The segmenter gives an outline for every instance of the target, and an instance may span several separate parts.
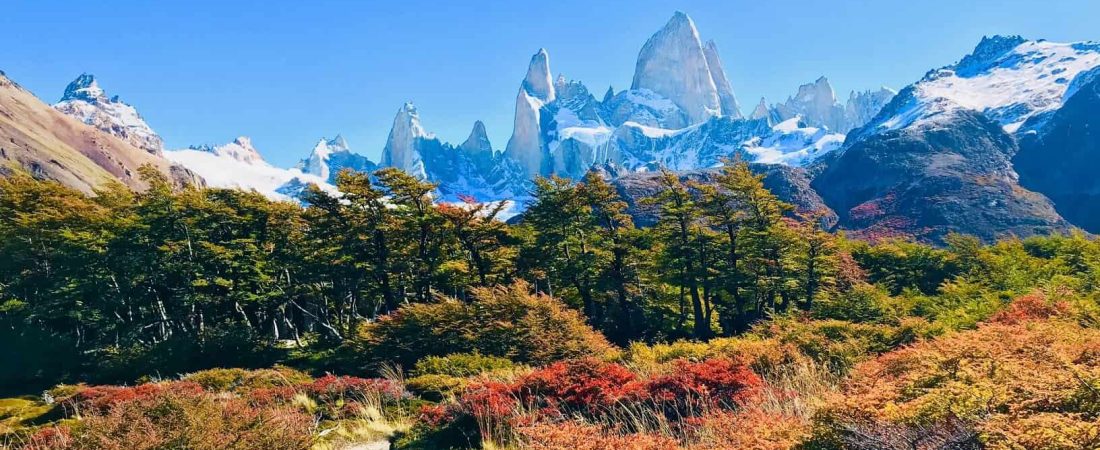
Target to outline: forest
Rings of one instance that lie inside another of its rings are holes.
[[[828,230],[821,213],[799,212],[773,195],[744,162],[730,162],[711,183],[686,182],[672,172],[661,172],[659,194],[640,201],[658,213],[654,227],[635,227],[625,199],[596,171],[577,181],[553,177],[535,180],[528,208],[518,220],[499,220],[508,203],[434,203],[436,186],[389,167],[370,174],[345,171],[338,178],[339,197],[313,187],[302,193],[302,204],[272,201],[255,192],[204,188],[175,189],[154,169],[140,171],[150,188],[137,193],[118,183],[90,195],[18,172],[0,181],[0,373],[0,446],[28,449],[338,449],[387,440],[394,449],[731,449],[1100,449],[1100,241],[1082,232],[989,242],[954,234],[940,247],[896,237],[867,243]]]

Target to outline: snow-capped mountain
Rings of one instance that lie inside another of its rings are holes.
[[[253,190],[273,199],[280,200],[295,200],[295,194],[307,184],[315,184],[328,191],[335,193],[336,189],[324,178],[313,174],[305,173],[297,168],[288,169],[278,168],[267,163],[252,145],[248,137],[242,136],[229,143],[217,146],[203,145],[181,150],[164,151],[164,155],[168,160],[181,164],[204,178],[209,187]]]
[[[229,159],[246,164],[254,165],[259,164],[266,164],[263,158],[260,154],[253,146],[249,137],[245,136],[240,136],[233,141],[227,144],[217,146],[205,145],[192,146],[188,149],[206,152],[221,157]]]
[[[168,156],[205,177],[211,186],[253,189],[280,200],[292,197],[311,182],[332,190],[337,172],[347,169],[370,173],[380,167],[397,167],[417,177],[437,183],[442,200],[470,196],[484,201],[527,196],[533,177],[555,175],[578,179],[594,167],[610,164],[627,171],[649,171],[661,166],[682,170],[713,167],[734,156],[769,164],[804,165],[840,146],[845,137],[831,130],[846,128],[852,121],[824,78],[789,103],[789,113],[758,106],[751,119],[743,117],[715,42],[702,40],[693,20],[679,11],[639,49],[631,88],[618,92],[610,88],[600,100],[580,81],[552,75],[549,52],[540,48],[531,58],[518,89],[512,135],[502,152],[494,149],[480,120],[475,123],[468,138],[458,146],[441,141],[422,124],[420,113],[411,102],[398,108],[378,164],[350,150],[344,138],[321,139],[293,169],[276,168],[265,162],[246,137],[221,146],[204,146],[169,152]],[[160,142],[131,106],[107,98],[91,76],[82,76],[70,87],[60,107],[79,117],[85,117],[120,135]],[[873,94],[860,95],[848,103],[847,108],[868,116],[880,100]]]
[[[678,12],[646,42],[639,53],[631,89],[616,93],[611,87],[599,101],[582,82],[559,75],[552,83],[549,52],[542,48],[532,56],[517,96],[513,134],[504,153],[530,176],[553,174],[577,179],[594,166],[610,163],[626,170],[652,170],[660,166],[683,170],[710,167],[734,156],[776,164],[803,165],[840,146],[844,131],[861,124],[894,93],[890,90],[853,94],[848,106],[839,103],[826,79],[800,89],[800,95],[787,102],[790,107],[782,112],[759,105],[751,118],[744,119],[713,40],[703,44],[695,24],[686,14]]]
[[[361,172],[372,172],[378,168],[377,164],[365,157],[351,151],[346,140],[339,134],[333,139],[320,138],[308,156],[297,164],[295,168],[303,172],[325,180],[334,185],[336,176],[341,170],[348,169]]]
[[[984,38],[973,51],[954,64],[933,70],[898,93],[887,88],[851,92],[843,104],[825,76],[803,85],[785,101],[771,105],[763,98],[743,117],[716,43],[702,40],[693,20],[679,11],[640,47],[630,88],[618,91],[610,87],[598,98],[582,81],[552,74],[549,51],[540,48],[529,61],[517,88],[512,135],[504,147],[495,149],[482,122],[475,122],[466,140],[457,145],[441,141],[422,122],[421,113],[410,102],[398,108],[378,164],[352,151],[344,138],[320,139],[293,170],[268,165],[245,137],[225,145],[196,147],[164,155],[203,176],[210,186],[254,189],[276,199],[294,199],[310,183],[335,193],[335,175],[345,168],[369,173],[380,167],[396,167],[436,184],[440,201],[513,199],[519,211],[535,177],[555,175],[577,179],[593,169],[646,191],[656,189],[646,173],[663,167],[701,176],[730,158],[746,159],[759,173],[770,173],[781,196],[808,209],[823,206],[836,212],[835,223],[856,236],[890,236],[901,233],[936,242],[952,232],[972,233],[989,240],[1007,232],[1022,236],[1064,230],[1073,224],[1100,231],[1100,215],[1095,213],[1095,148],[1100,147],[1094,125],[1100,98],[1100,42],[1057,43],[999,36]],[[91,76],[83,75],[71,84],[56,109],[156,154],[164,145],[132,107],[106,95]]]
[[[877,133],[946,120],[953,112],[963,109],[978,111],[998,123],[1009,133],[1016,133],[1029,119],[1037,118],[1028,128],[1039,126],[1045,116],[1063,105],[1072,80],[1080,74],[1100,65],[1100,42],[1055,43],[1042,40],[1030,41],[1018,36],[984,37],[974,51],[955,64],[931,71],[897,96],[863,129],[858,131],[857,137],[862,138]]]
[[[867,125],[848,134],[846,144],[822,165],[812,185],[838,214],[840,226],[871,236],[900,232],[938,242],[951,232],[963,232],[991,240],[1006,234],[1024,236],[1068,230],[1072,226],[1063,216],[1082,226],[1095,226],[1094,206],[1081,208],[1095,198],[1088,191],[1096,160],[1080,150],[1097,145],[1089,126],[1089,115],[1097,115],[1095,97],[1079,96],[1071,87],[1091,86],[1091,71],[1100,65],[1100,44],[1087,42],[1065,44],[998,36],[983,38],[974,51],[954,64],[928,72],[923,78],[899,92]],[[1066,189],[1066,179],[1076,179],[1073,189]],[[1070,110],[1066,110],[1069,99],[1076,99]]]
[[[897,92],[885,87],[875,91],[851,92],[846,104],[840,103],[828,79],[824,75],[812,83],[804,84],[799,87],[797,93],[783,103],[767,108],[763,98],[754,113],[755,117],[763,117],[766,113],[777,123],[789,120],[797,117],[809,125],[816,127],[826,127],[834,132],[845,134],[851,130],[868,122]]]
[[[54,105],[56,109],[85,123],[122,139],[137,147],[155,155],[160,155],[165,148],[160,136],[156,134],[132,106],[123,102],[117,97],[108,97],[93,75],[84,73],[68,85],[60,101]]]
[[[548,51],[541,49],[531,58],[526,75],[517,94],[513,132],[504,152],[506,156],[516,162],[522,169],[526,175],[532,177],[542,174],[547,153],[541,126],[541,114],[544,106],[555,99],[556,93],[551,80]]]

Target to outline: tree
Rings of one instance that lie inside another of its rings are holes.
[[[623,343],[632,338],[636,338],[643,327],[644,317],[637,300],[639,293],[637,266],[633,261],[639,257],[636,244],[631,239],[631,234],[635,231],[632,218],[626,211],[628,206],[611,184],[606,181],[597,171],[590,171],[585,176],[580,188],[580,194],[588,205],[597,227],[595,237],[599,238],[599,248],[610,251],[610,258],[606,258],[606,264],[598,279],[602,291],[613,293],[615,312],[608,325],[615,341]]]
[[[488,286],[501,283],[507,276],[507,268],[509,261],[514,255],[508,247],[509,242],[506,224],[497,218],[507,206],[505,201],[480,203],[467,196],[461,205],[440,204],[437,208],[461,246],[469,270],[476,275],[477,281],[472,285],[481,286]]]
[[[589,205],[579,188],[569,180],[554,176],[550,178],[539,178],[535,180],[534,202],[530,205],[525,215],[525,221],[535,232],[535,239],[526,251],[547,276],[547,294],[554,295],[553,286],[559,286],[558,296],[568,299],[571,293],[579,298],[585,315],[593,325],[602,322],[602,306],[597,304],[594,292],[605,254],[597,251],[597,242],[600,237]]]
[[[663,243],[663,261],[673,275],[672,281],[680,287],[681,311],[680,323],[682,329],[685,318],[685,295],[690,296],[693,322],[693,334],[696,338],[705,339],[710,335],[709,315],[700,292],[700,279],[705,277],[707,271],[704,245],[700,242],[699,209],[689,189],[676,174],[666,169],[662,169],[659,180],[663,189],[655,196],[644,200],[659,207],[659,218],[656,226],[658,234]]]
[[[433,204],[432,192],[436,189],[437,184],[420,180],[404,171],[392,167],[379,170],[375,174],[381,185],[389,195],[394,209],[393,216],[395,220],[393,231],[401,237],[396,242],[407,242],[413,245],[401,247],[401,253],[410,273],[415,299],[422,302],[429,300],[437,280],[438,270],[442,262],[443,225],[446,223]]]

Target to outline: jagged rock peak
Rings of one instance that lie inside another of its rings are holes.
[[[335,138],[329,139],[323,137],[318,140],[306,161],[322,161],[326,159],[334,153],[343,152],[349,152],[350,150],[346,140],[338,133]]]
[[[611,101],[611,100],[615,95],[615,93],[613,87],[610,84],[601,102],[603,103],[607,103]]]
[[[712,40],[708,40],[704,48],[704,52],[712,80],[716,86],[723,115],[735,118],[741,118],[742,114],[731,84],[728,79],[719,55],[718,49],[716,43]]]
[[[326,141],[327,145],[335,150],[340,151],[348,151],[349,147],[345,138],[341,134],[337,134],[333,139]]]
[[[90,103],[103,102],[109,101],[93,74],[83,73],[67,86],[63,95],[60,101],[78,100],[82,100]]]
[[[826,76],[821,76],[812,83],[803,84],[799,88],[795,99],[799,101],[811,101],[823,105],[827,104],[831,105],[837,102],[835,92]]]
[[[474,124],[472,129],[467,139],[460,145],[460,149],[472,153],[476,153],[487,152],[491,154],[492,150],[491,144],[488,137],[484,123],[478,119]]]
[[[92,74],[83,73],[68,85],[60,101],[53,106],[56,110],[73,117],[104,132],[120,138],[134,146],[156,155],[162,155],[164,148],[163,141],[138,113],[134,107],[119,100],[117,96],[109,98]]]
[[[422,179],[427,178],[422,157],[418,150],[418,140],[428,136],[421,124],[416,107],[410,102],[406,102],[397,112],[383,152],[383,166],[396,167]]]
[[[712,116],[721,114],[721,106],[718,92],[695,24],[685,13],[677,11],[668,23],[645,43],[639,54],[631,89],[646,89],[667,98],[684,111],[693,123],[703,122]]]
[[[766,103],[766,99],[763,97],[761,97],[759,102],[756,106],[750,117],[752,119],[761,119],[770,117],[770,111]]]
[[[966,56],[957,63],[954,70],[961,76],[969,76],[980,72],[988,68],[988,65],[1000,57],[1027,41],[1020,35],[1006,36],[994,35],[996,36],[984,36],[972,53]]]
[[[551,75],[548,52],[544,48],[540,48],[538,52],[532,56],[523,85],[524,89],[531,95],[545,102],[553,101],[556,95]]]

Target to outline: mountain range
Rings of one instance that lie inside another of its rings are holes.
[[[106,94],[92,75],[83,74],[67,87],[60,101],[49,107],[6,78],[0,78],[0,159],[12,160],[38,176],[55,179],[88,191],[113,178],[140,189],[134,164],[152,163],[179,183],[251,189],[277,200],[294,200],[308,183],[336,193],[335,176],[341,169],[372,171],[380,167],[396,167],[438,184],[439,199],[515,200],[520,213],[535,177],[553,175],[576,179],[591,170],[601,170],[633,204],[656,189],[652,173],[662,168],[680,171],[685,178],[704,180],[732,157],[748,161],[773,189],[803,212],[822,211],[830,225],[860,237],[875,238],[904,235],[939,243],[951,232],[972,233],[988,241],[1007,234],[1026,236],[1079,228],[1100,233],[1100,183],[1094,174],[1100,160],[1100,42],[1056,43],[1013,36],[988,36],[958,62],[931,71],[899,92],[884,87],[850,94],[842,104],[825,76],[804,85],[784,101],[770,104],[764,98],[744,112],[727,75],[716,42],[703,40],[692,19],[679,11],[640,48],[630,89],[609,89],[598,99],[583,82],[552,72],[550,52],[541,48],[532,56],[518,85],[512,135],[502,148],[489,141],[483,122],[475,122],[467,139],[458,145],[444,142],[427,130],[412,102],[399,106],[378,163],[353,151],[342,137],[322,138],[294,168],[270,166],[245,136],[223,145],[201,145],[170,151],[132,106]],[[645,224],[645,210],[632,208]]]

